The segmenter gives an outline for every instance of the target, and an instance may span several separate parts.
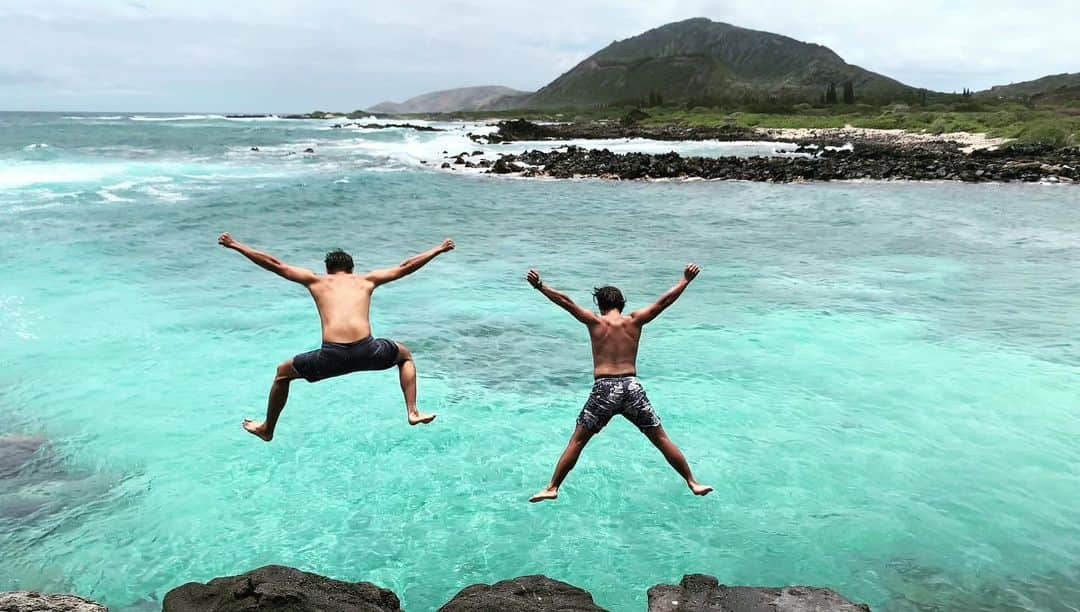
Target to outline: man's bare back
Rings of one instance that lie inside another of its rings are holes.
[[[376,284],[363,275],[349,274],[327,274],[317,276],[315,281],[308,285],[308,289],[315,302],[320,317],[323,341],[345,343],[358,341],[371,335],[370,318],[370,302]]]
[[[631,316],[627,316],[617,311],[613,310],[599,316],[595,322],[588,327],[591,339],[594,367],[594,376],[631,375],[636,374],[636,360],[642,328]]]

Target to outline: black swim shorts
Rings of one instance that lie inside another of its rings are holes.
[[[596,378],[589,397],[577,420],[578,424],[592,433],[598,433],[610,420],[616,414],[621,414],[641,430],[659,426],[661,423],[636,376],[612,376]]]
[[[384,370],[392,367],[397,363],[399,350],[396,343],[387,339],[378,339],[370,337],[351,343],[324,342],[320,349],[296,355],[293,359],[293,367],[309,383],[358,371]]]

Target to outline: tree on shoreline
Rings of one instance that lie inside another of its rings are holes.
[[[836,88],[835,83],[830,82],[826,91],[824,100],[826,104],[837,104],[838,102],[837,92]]]
[[[844,83],[843,100],[844,104],[854,104],[855,98],[853,84],[850,80]]]

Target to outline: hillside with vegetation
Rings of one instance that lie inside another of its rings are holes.
[[[648,105],[691,102],[699,105],[771,102],[786,103],[840,101],[871,101],[880,103],[914,101],[925,95],[917,89],[890,78],[848,63],[826,46],[803,42],[777,34],[743,28],[702,18],[696,18],[665,25],[625,40],[615,42],[594,54],[532,95],[523,98],[495,101],[488,109],[504,109],[509,106],[537,109],[564,108],[640,102]]]
[[[1049,75],[1033,80],[996,86],[984,91],[978,92],[977,96],[986,97],[1020,99],[1032,99],[1062,91],[1080,91],[1080,72]]]

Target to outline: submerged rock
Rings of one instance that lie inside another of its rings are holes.
[[[526,612],[603,612],[603,608],[596,605],[588,592],[575,586],[540,575],[531,575],[498,582],[492,585],[476,584],[465,588],[452,599],[440,608],[438,612],[490,612],[503,611]]]
[[[8,434],[9,435],[0,435],[0,479],[12,477],[21,470],[42,447],[46,441],[45,437]]]
[[[685,575],[679,585],[663,584],[655,585],[648,590],[648,612],[869,612],[870,608],[864,604],[854,604],[830,589],[800,586],[790,586],[778,588],[762,587],[728,586],[720,584],[715,577],[699,574]]]
[[[0,593],[0,612],[108,612],[108,608],[94,601],[73,595],[61,594],[47,594],[29,591]]]
[[[312,612],[401,612],[399,598],[391,591],[367,582],[349,583],[278,565],[270,565],[236,576],[216,578],[205,584],[192,582],[173,589],[166,594],[163,604],[163,612],[251,612],[255,611]]]

